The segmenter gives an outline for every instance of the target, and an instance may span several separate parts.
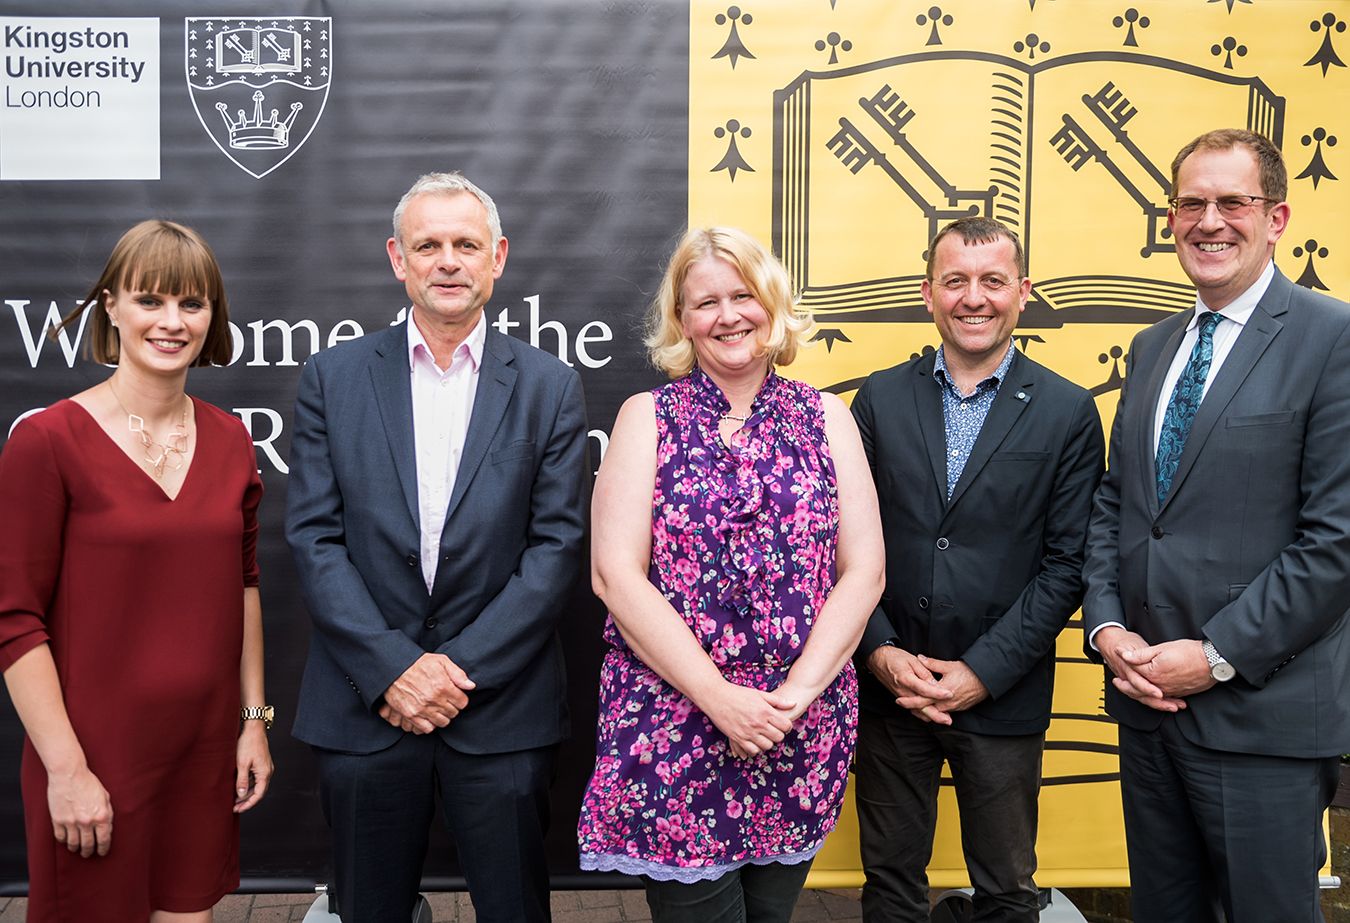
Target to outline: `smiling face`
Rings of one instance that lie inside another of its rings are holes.
[[[131,290],[114,293],[105,290],[104,297],[108,317],[115,324],[119,339],[119,368],[128,368],[148,374],[184,374],[201,353],[211,324],[212,308],[209,299],[200,295],[179,295]]]
[[[1030,279],[1019,277],[1015,245],[1008,238],[1000,236],[988,242],[965,242],[959,234],[948,234],[939,240],[933,255],[932,278],[922,282],[922,295],[937,327],[944,346],[944,355],[950,367],[966,371],[993,371],[1006,352],[1014,329],[1031,291]]]
[[[391,237],[386,245],[395,276],[404,283],[420,327],[466,332],[474,326],[492,293],[494,281],[501,276],[507,256],[507,238],[500,238],[494,249],[485,206],[470,192],[420,194],[409,202],[401,218],[401,241]]]
[[[1207,307],[1216,311],[1228,305],[1256,281],[1273,255],[1275,245],[1288,225],[1289,207],[1286,203],[1273,204],[1258,202],[1241,214],[1225,218],[1214,204],[1207,204],[1200,216],[1191,219],[1169,212],[1168,222],[1175,239],[1179,261]],[[1237,146],[1223,150],[1199,149],[1188,156],[1177,171],[1176,196],[1215,199],[1227,195],[1264,196],[1256,157],[1247,147]]]
[[[706,256],[690,265],[681,290],[680,309],[681,329],[693,346],[699,365],[715,378],[765,373],[767,365],[763,342],[770,323],[768,314],[734,265],[720,257]]]

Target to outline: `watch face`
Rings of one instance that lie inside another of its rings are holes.
[[[1231,680],[1236,674],[1235,668],[1228,661],[1221,661],[1213,665],[1211,670],[1211,674],[1216,681],[1223,682]]]

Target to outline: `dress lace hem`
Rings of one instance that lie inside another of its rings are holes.
[[[661,881],[676,881],[688,884],[703,881],[715,880],[730,872],[747,865],[765,865],[773,863],[793,865],[812,860],[823,844],[819,843],[807,850],[783,855],[749,857],[733,862],[716,865],[693,867],[678,867],[630,856],[584,852],[580,856],[579,865],[582,870],[616,872],[624,874],[642,876]]]

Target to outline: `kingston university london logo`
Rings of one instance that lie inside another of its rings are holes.
[[[328,17],[190,17],[185,20],[185,67],[189,91],[200,123],[222,153],[248,174],[259,179],[281,166],[309,139],[324,110],[332,72],[332,20]]]

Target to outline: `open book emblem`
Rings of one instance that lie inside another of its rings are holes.
[[[994,216],[1019,231],[1036,288],[1019,325],[1019,335],[1075,323],[1146,324],[1194,304],[1194,289],[1178,280],[1174,246],[1166,222],[1170,159],[1199,129],[1176,118],[1172,98],[1204,99],[1213,125],[1244,125],[1281,143],[1285,101],[1259,80],[1141,53],[1102,50],[1030,62],[974,50],[940,50],[908,54],[826,72],[806,72],[774,94],[775,166],[773,243],[821,325],[871,321],[932,323],[919,293],[927,243],[942,225],[965,215]],[[850,235],[813,234],[812,215],[867,215],[865,234],[887,245],[860,249]]]
[[[185,20],[185,65],[188,87],[200,123],[223,154],[255,179],[267,175],[289,159],[309,138],[323,113],[330,84],[332,66],[331,17],[192,17]]]

